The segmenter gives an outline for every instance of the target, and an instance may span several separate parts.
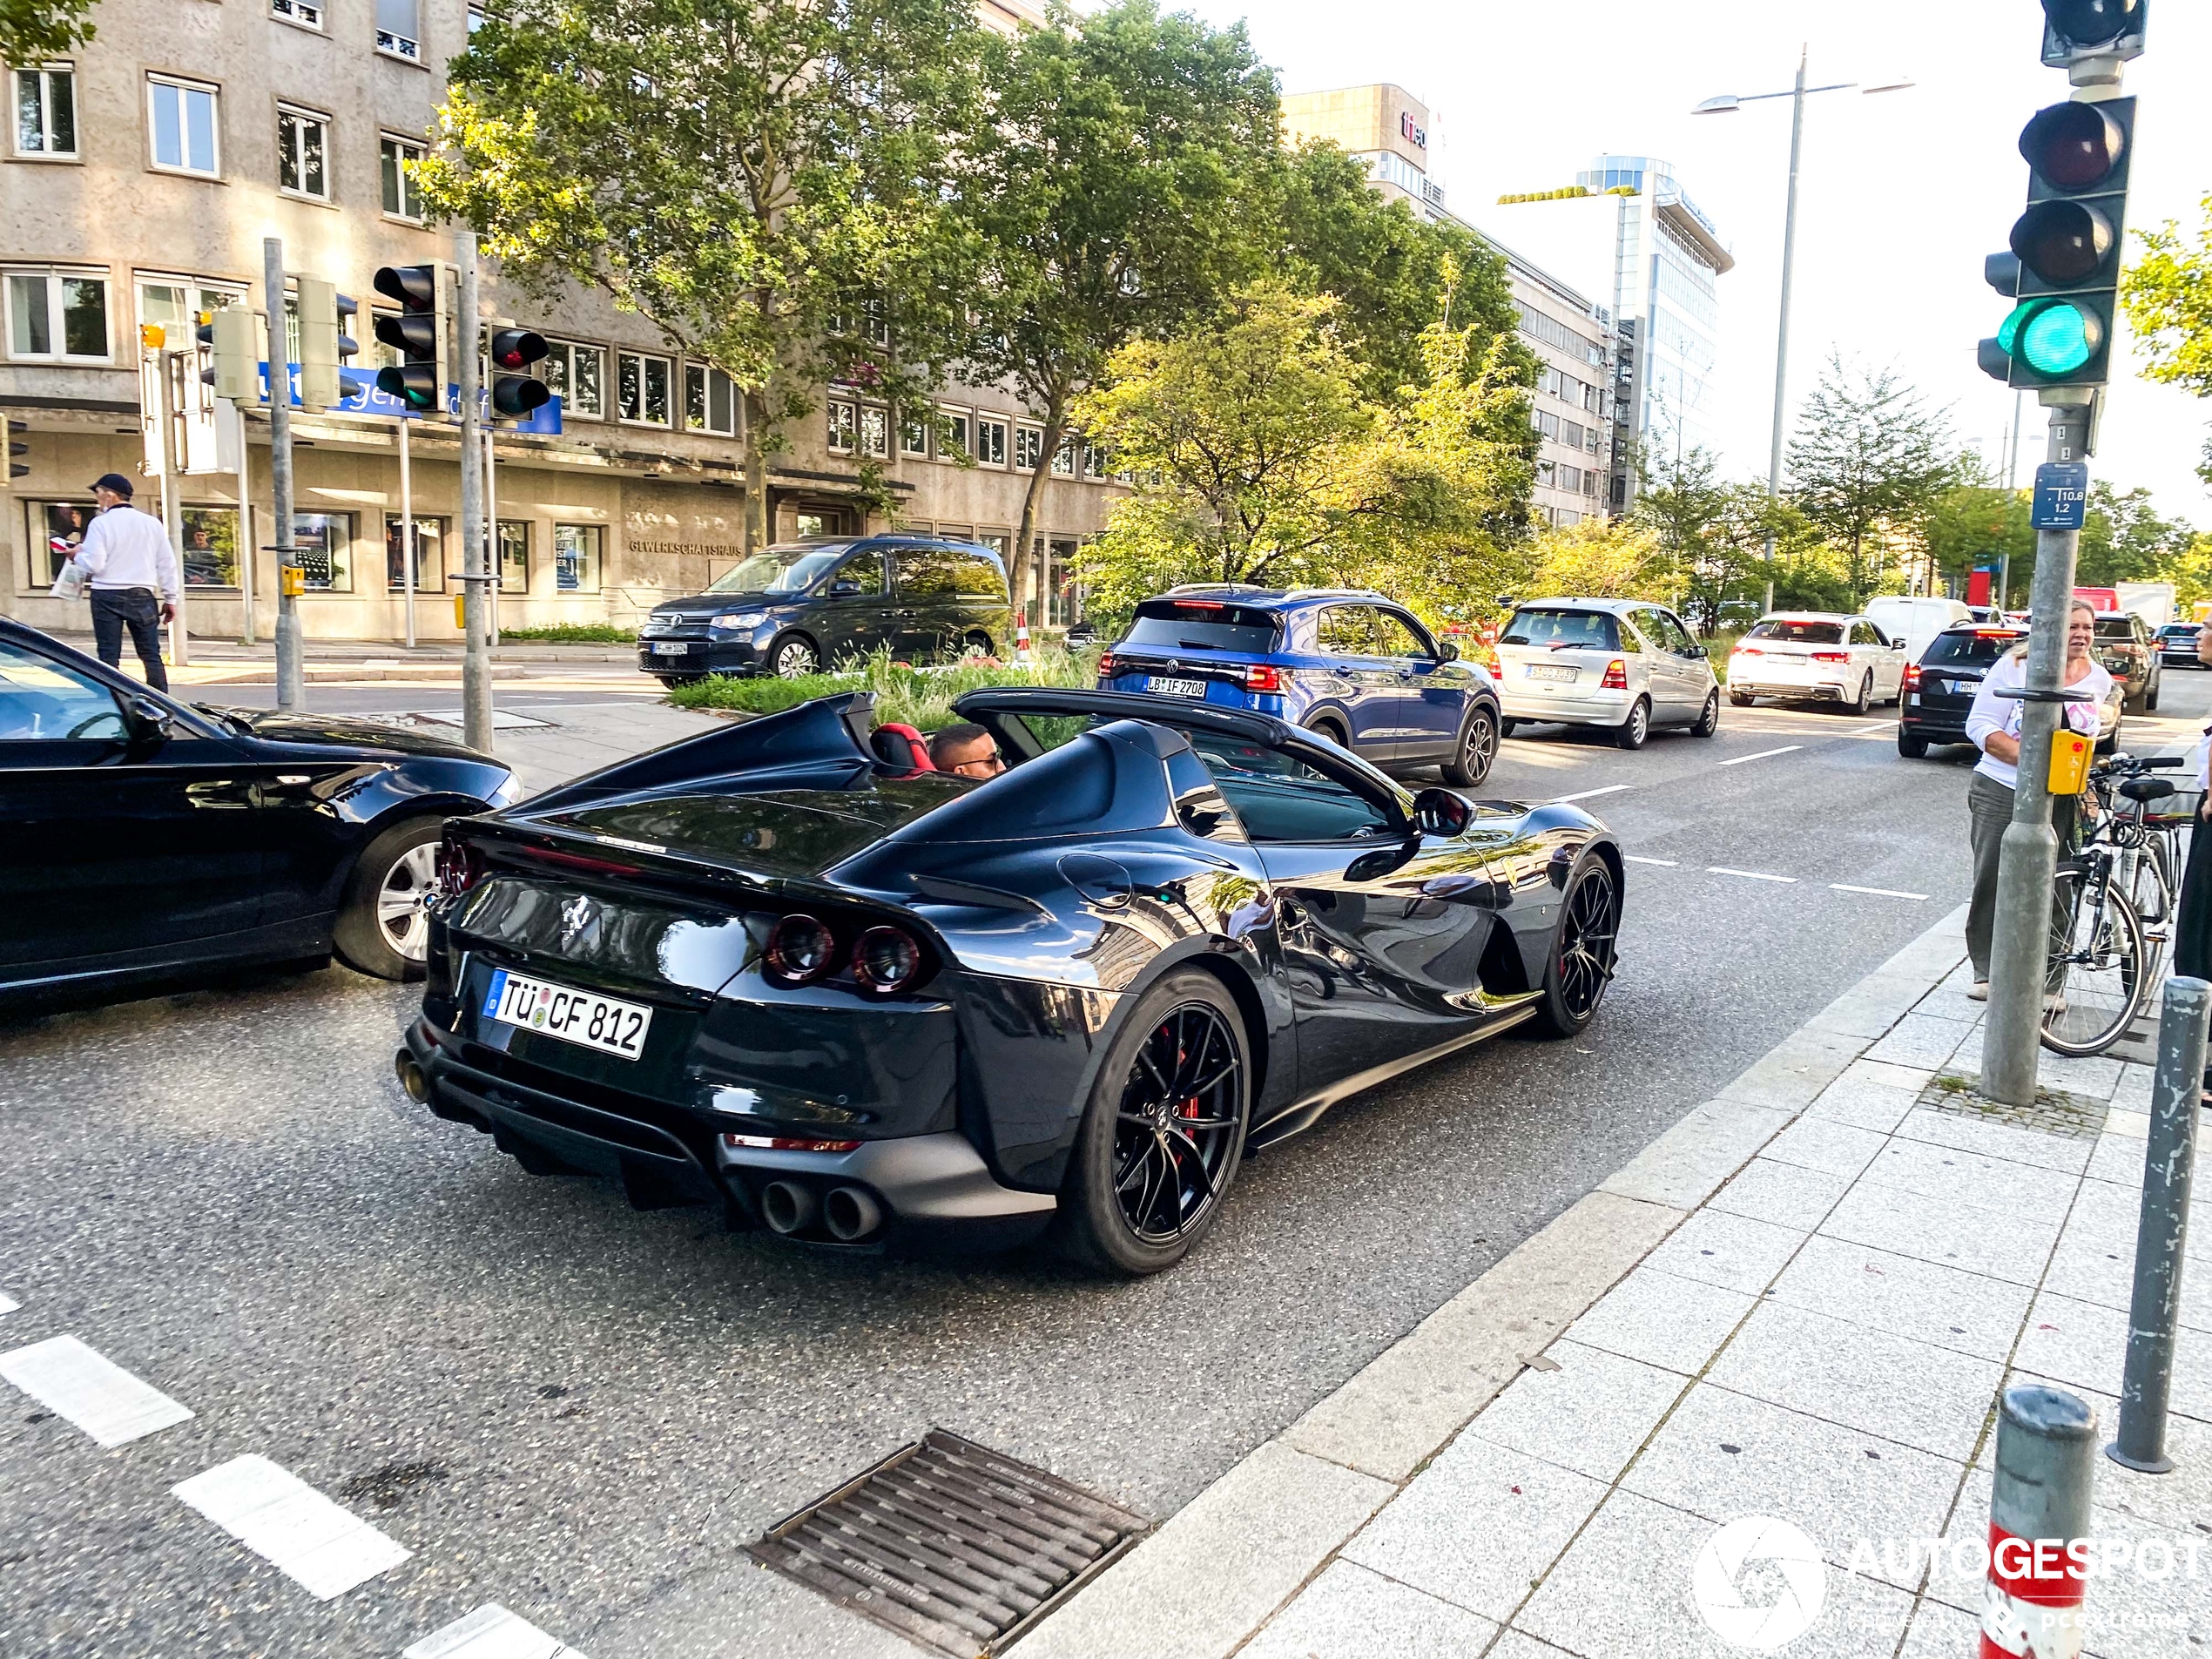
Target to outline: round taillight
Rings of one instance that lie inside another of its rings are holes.
[[[867,930],[856,942],[853,961],[853,974],[865,988],[880,993],[893,992],[913,981],[920,969],[921,959],[919,947],[910,936],[896,927],[883,926]]]
[[[830,929],[819,920],[806,914],[792,914],[782,917],[770,932],[765,952],[765,964],[770,974],[791,983],[806,983],[826,974],[833,961],[835,941]]]

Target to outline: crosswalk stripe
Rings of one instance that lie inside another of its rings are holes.
[[[112,1362],[73,1335],[63,1335],[0,1354],[0,1378],[79,1428],[104,1447],[115,1447],[192,1418],[195,1413]]]
[[[402,1651],[402,1659],[587,1659],[581,1652],[564,1644],[498,1604],[490,1602],[410,1645]]]
[[[412,1552],[266,1457],[246,1453],[172,1487],[172,1494],[292,1578],[319,1600],[327,1601],[407,1560]]]

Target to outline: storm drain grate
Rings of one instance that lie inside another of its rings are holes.
[[[760,1561],[856,1612],[946,1654],[964,1659],[1001,1652],[1045,1612],[1130,1546],[1150,1525],[1144,1517],[1034,1467],[934,1429],[850,1482],[782,1521],[747,1549]]]

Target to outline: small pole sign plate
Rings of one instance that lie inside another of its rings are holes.
[[[2079,531],[2084,527],[2089,471],[2086,462],[2046,462],[2037,468],[2030,525],[2037,530]]]

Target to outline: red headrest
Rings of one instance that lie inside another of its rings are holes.
[[[890,765],[918,772],[936,771],[921,732],[910,725],[887,722],[878,725],[872,735],[872,746],[878,756]]]

